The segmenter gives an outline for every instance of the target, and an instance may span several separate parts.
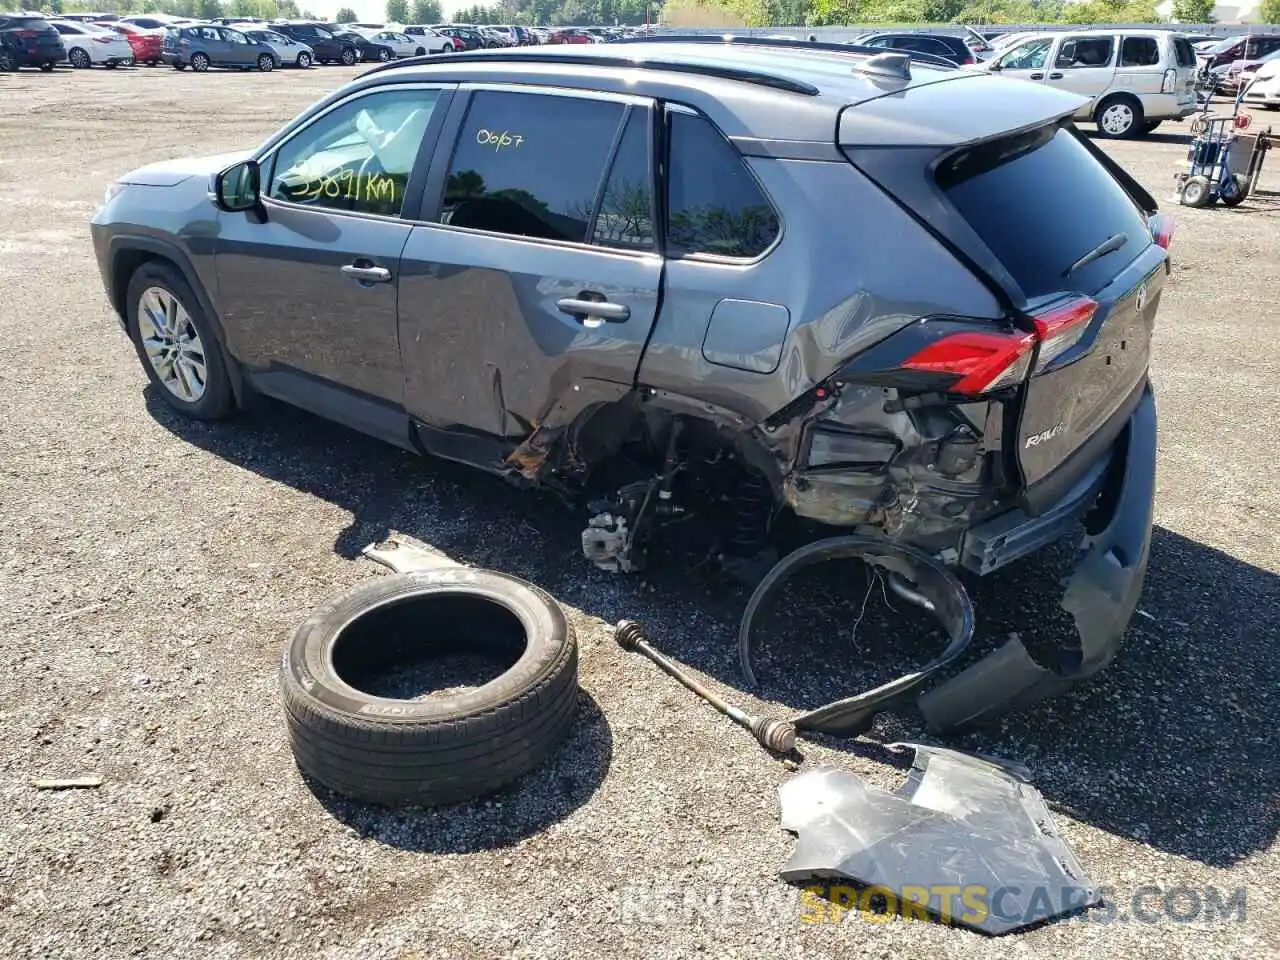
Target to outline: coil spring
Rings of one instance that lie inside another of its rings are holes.
[[[642,627],[637,622],[624,619],[618,623],[615,629],[615,641],[623,648],[627,650],[634,650],[638,642],[647,640]]]
[[[737,489],[733,503],[734,513],[727,552],[740,557],[752,557],[765,550],[769,542],[769,534],[774,505],[773,491],[767,480],[759,473],[750,470],[743,478]]]

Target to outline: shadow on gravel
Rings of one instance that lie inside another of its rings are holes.
[[[612,735],[606,718],[592,697],[580,691],[578,717],[566,742],[545,764],[504,789],[471,802],[427,809],[393,810],[347,800],[308,778],[303,778],[322,806],[336,819],[365,837],[405,851],[436,853],[465,853],[510,846],[566,818],[590,799],[607,774],[612,758]]]
[[[1206,864],[1224,867],[1269,847],[1280,834],[1280,764],[1276,763],[1275,734],[1280,719],[1280,577],[1209,547],[1157,527],[1145,593],[1116,663],[1071,692],[954,741],[953,745],[1028,765],[1046,799],[1082,822]],[[580,555],[581,518],[554,499],[457,465],[415,457],[273,402],[228,425],[184,421],[151,395],[147,403],[157,421],[184,440],[273,481],[334,503],[353,517],[333,546],[345,558],[396,529],[421,539],[462,561],[512,574],[538,584],[563,602],[608,622],[636,618],[658,648],[730,688],[724,692],[747,704],[734,645],[746,591],[704,570],[668,566],[641,576],[613,576],[595,570]],[[813,569],[798,577],[757,629],[756,659],[765,711],[776,714],[815,706],[895,677],[939,650],[940,633],[927,617],[902,603],[855,562]],[[977,617],[975,657],[1017,632],[1025,639],[1065,635],[1070,623],[1059,607],[1056,580],[1070,559],[1070,550],[1049,550],[971,586]],[[334,812],[356,826],[417,822],[425,826],[407,832],[424,849],[447,849],[439,843],[497,845],[539,825],[531,819],[544,804],[566,804],[554,785],[567,757],[583,749],[570,743],[554,766],[528,779],[528,813],[478,807],[473,817],[404,821],[398,815]],[[920,739],[918,716],[882,715],[871,735],[874,740]],[[822,742],[864,753],[868,743]],[[689,695],[688,710],[710,709]]]

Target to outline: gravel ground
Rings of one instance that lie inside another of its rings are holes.
[[[421,460],[276,404],[216,428],[178,421],[154,397],[102,294],[86,223],[108,180],[146,161],[250,146],[349,73],[330,68],[265,76],[138,70],[0,76],[0,738],[0,807],[0,941],[9,957],[689,957],[1196,957],[1278,956],[1280,785],[1278,781],[1280,501],[1273,478],[1280,413],[1280,202],[1260,198],[1236,210],[1180,211],[1174,277],[1161,309],[1154,365],[1162,416],[1157,526],[1147,589],[1120,661],[1086,687],[958,743],[1028,765],[1075,851],[1116,907],[1115,923],[1063,922],[999,940],[919,922],[804,923],[776,871],[795,843],[778,825],[776,789],[791,773],[642,659],[619,652],[606,625],[626,615],[643,621],[658,644],[722,685],[737,682],[731,639],[744,594],[711,578],[674,571],[643,581],[595,574],[578,555],[578,523],[555,504],[459,468]],[[394,528],[462,558],[531,579],[564,602],[581,638],[581,716],[571,740],[551,764],[489,801],[430,812],[387,814],[313,791],[298,775],[284,738],[275,671],[282,643],[315,603],[379,571],[358,550]],[[828,630],[796,600],[790,649],[767,643],[765,707],[800,706],[880,672],[916,647],[870,616],[857,636]],[[1054,609],[1052,554],[978,590],[979,643],[990,645]],[[878,743],[922,736],[913,719],[887,717],[866,740],[805,745],[809,759],[840,764],[886,787],[903,778]],[[1105,146],[1163,200],[1185,150],[1185,130],[1175,124],[1147,141]],[[1174,893],[1165,916],[1129,921],[1133,894],[1149,884]],[[1246,919],[1210,919],[1194,902],[1246,887]],[[98,790],[35,792],[32,777],[101,775]],[[685,913],[681,889],[705,900],[730,890],[730,905]],[[661,911],[644,897],[676,889]],[[807,585],[828,606],[831,583]],[[1280,159],[1263,184],[1280,190]],[[863,597],[845,596],[847,625]]]

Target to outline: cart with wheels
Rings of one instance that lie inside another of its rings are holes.
[[[1193,207],[1207,207],[1218,200],[1230,208],[1239,205],[1256,187],[1265,155],[1273,140],[1269,130],[1259,133],[1245,133],[1251,122],[1251,116],[1237,112],[1229,116],[1216,116],[1203,113],[1190,124],[1193,138],[1188,150],[1187,170],[1177,175],[1176,199],[1182,204]]]

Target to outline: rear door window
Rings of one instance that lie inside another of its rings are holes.
[[[1115,44],[1115,38],[1111,36],[1103,37],[1072,37],[1064,38],[1055,61],[1055,68],[1061,69],[1080,68],[1099,68],[1109,66],[1112,60]]]
[[[515,236],[585,243],[600,186],[626,106],[613,101],[521,92],[480,91],[473,95],[448,170],[441,220],[454,226],[491,231]]]
[[[1197,60],[1195,54],[1194,48],[1190,42],[1184,38],[1174,38],[1174,49],[1177,65],[1180,67],[1192,67],[1196,66]]]
[[[1126,37],[1122,40],[1120,67],[1133,67],[1156,66],[1159,62],[1159,50],[1157,40],[1153,37]]]
[[[1003,265],[1029,298],[1063,290],[1094,294],[1152,242],[1145,218],[1118,182],[1099,164],[1069,128],[1049,127],[1034,132],[981,145],[955,155],[939,170],[938,181],[945,195]],[[1066,275],[1070,267],[1084,255],[1116,234],[1124,234],[1124,244],[1117,250]]]
[[[1039,39],[1020,44],[1016,46],[1001,58],[999,66],[1003,69],[1042,69],[1045,65],[1052,41],[1051,39]]]
[[[668,135],[667,254],[674,257],[701,254],[737,258],[754,258],[766,252],[780,232],[780,222],[770,202],[736,150],[710,122],[701,116],[673,111],[668,114]]]

